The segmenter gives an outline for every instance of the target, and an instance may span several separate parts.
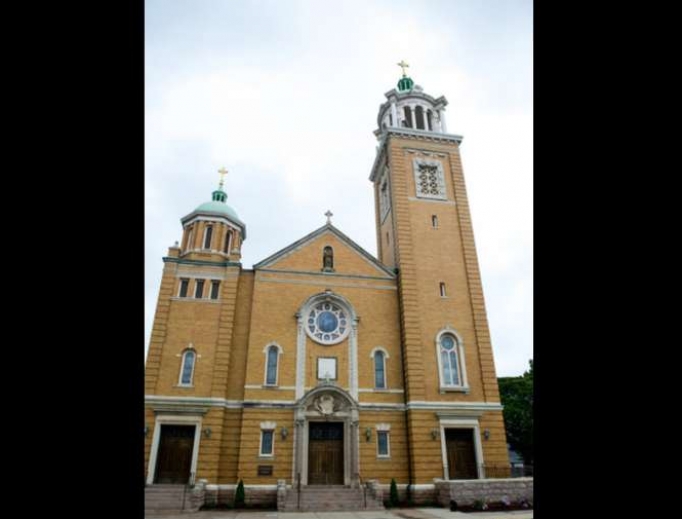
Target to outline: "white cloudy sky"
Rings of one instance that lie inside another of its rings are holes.
[[[378,108],[401,75],[397,62],[404,58],[410,65],[409,74],[429,95],[447,97],[447,131],[465,136],[461,151],[481,269],[498,376],[521,375],[532,356],[533,253],[532,244],[532,109],[532,0],[146,0],[145,29],[145,341],[148,345],[166,248],[181,238],[180,218],[208,199],[218,180],[217,170],[224,165],[230,172],[226,178],[228,201],[248,227],[242,262],[245,269],[322,225],[327,208],[334,212],[333,224],[376,256],[372,188],[368,179],[377,141],[373,134]]]

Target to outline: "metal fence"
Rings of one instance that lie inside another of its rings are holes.
[[[512,464],[508,465],[482,465],[484,477],[486,478],[500,478],[533,477],[533,466],[524,464]]]

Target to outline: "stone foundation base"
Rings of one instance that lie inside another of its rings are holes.
[[[533,477],[527,477],[523,478],[495,479],[467,480],[436,480],[435,485],[436,498],[439,504],[444,507],[449,507],[452,499],[459,505],[472,505],[479,500],[487,503],[508,500],[512,502],[519,502],[523,500],[533,503]]]

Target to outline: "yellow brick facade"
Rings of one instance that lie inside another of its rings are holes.
[[[164,427],[188,425],[195,428],[188,468],[193,479],[205,479],[211,485],[234,485],[240,478],[247,485],[295,484],[298,473],[309,477],[309,424],[319,421],[343,422],[345,484],[354,484],[358,478],[424,485],[453,474],[447,458],[452,429],[470,430],[478,477],[485,477],[485,466],[505,466],[508,462],[504,426],[459,150],[459,140],[406,131],[384,132],[372,172],[376,201],[378,259],[373,258],[332,225],[326,225],[246,271],[239,262],[246,228],[230,213],[196,211],[184,218],[181,246],[170,248],[165,263],[146,367],[145,466],[148,484],[156,483],[163,449],[170,449]],[[329,303],[345,312],[347,336],[334,345],[313,338],[306,329],[319,318],[310,313],[318,303]],[[414,179],[415,159],[437,163],[443,173],[444,199],[432,200],[421,198]],[[447,332],[461,341],[459,372],[460,387],[444,387],[440,335]],[[317,376],[318,359],[335,359],[337,376],[329,381]],[[385,352],[385,388],[376,388],[375,351]],[[183,354],[189,351],[195,354],[190,383],[183,383]],[[268,383],[267,372],[269,348],[277,350],[276,382]],[[378,432],[388,434],[389,455],[378,455]],[[261,452],[264,431],[272,430],[272,455]],[[388,212],[379,205],[382,178],[388,187]],[[326,246],[333,249],[333,267],[323,261]],[[206,225],[213,225],[213,241],[205,247]],[[204,280],[203,297],[195,298],[196,280]],[[181,297],[181,280],[187,280],[187,296]],[[219,283],[218,296],[212,298],[211,283]],[[226,247],[227,232],[231,232],[231,247]]]

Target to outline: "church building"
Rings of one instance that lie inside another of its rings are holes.
[[[145,384],[145,475],[147,488],[201,484],[206,500],[232,501],[238,481],[243,480],[247,501],[289,507],[291,496],[301,491],[332,487],[340,494],[369,486],[387,496],[391,479],[416,502],[432,502],[437,480],[485,479],[509,466],[504,424],[460,154],[461,135],[448,133],[445,120],[446,97],[431,97],[402,70],[404,75],[379,108],[375,133],[379,143],[373,164],[368,164],[370,184],[375,194],[376,258],[333,225],[328,212],[326,224],[247,269],[240,262],[242,247],[247,246],[247,225],[228,202],[222,179],[210,199],[181,218],[182,238],[166,255],[146,365]]]

